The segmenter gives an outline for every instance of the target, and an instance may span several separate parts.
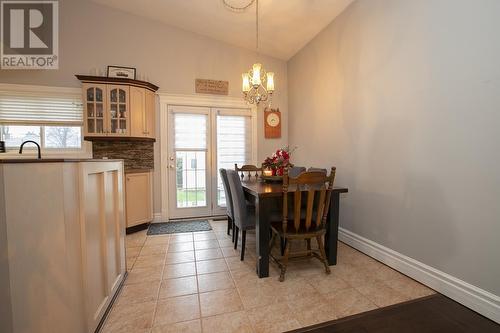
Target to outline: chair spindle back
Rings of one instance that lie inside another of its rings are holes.
[[[293,207],[294,211],[293,228],[290,232],[298,232],[302,227],[307,233],[312,227],[315,229],[325,229],[327,215],[329,210],[331,194],[335,177],[336,168],[332,167],[329,177],[324,171],[310,171],[304,172],[295,177],[288,176],[288,170],[284,169],[283,186],[283,231],[287,234],[288,222],[288,203],[289,197],[288,192],[290,188],[295,189],[292,193],[293,199]],[[302,201],[302,190],[307,190],[305,219],[301,217]]]
[[[237,164],[235,164],[235,171],[239,173],[241,179],[244,180],[245,176],[245,171],[247,176],[248,180],[251,180],[252,176],[256,179],[259,177],[259,171],[262,175],[263,169],[263,167],[258,167],[254,165],[244,165],[240,168],[239,169]]]

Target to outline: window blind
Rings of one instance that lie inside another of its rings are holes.
[[[207,150],[207,129],[208,115],[202,114],[174,113],[175,139],[174,137],[175,149],[186,149]]]
[[[83,122],[83,107],[81,97],[73,94],[68,94],[53,92],[40,94],[40,93],[19,92],[7,91],[0,91],[0,124],[16,124],[61,125],[72,125],[81,126]]]

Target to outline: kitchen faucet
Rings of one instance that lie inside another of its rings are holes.
[[[24,141],[21,145],[19,150],[19,154],[22,154],[23,148],[23,146],[27,143],[32,143],[36,145],[38,150],[38,159],[41,159],[41,153],[40,146],[37,142],[30,140],[26,140],[28,141]]]

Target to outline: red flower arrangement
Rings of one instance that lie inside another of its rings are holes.
[[[296,147],[291,150],[288,146],[287,147],[279,149],[270,157],[267,157],[262,165],[263,167],[271,170],[273,176],[282,176],[284,172],[284,168],[294,166],[290,162],[290,157],[294,150],[295,151]]]

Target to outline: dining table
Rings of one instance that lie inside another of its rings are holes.
[[[281,211],[282,209],[277,198],[283,197],[283,184],[275,182],[266,182],[260,178],[253,178],[242,179],[242,185],[246,199],[255,205],[256,231],[256,245],[257,263],[256,267],[257,275],[261,278],[269,277],[269,258],[270,228],[271,218],[276,211]],[[332,193],[330,199],[330,208],[327,216],[327,220],[325,240],[325,250],[329,265],[336,265],[337,261],[337,248],[339,221],[340,198],[342,193],[347,193],[348,189],[344,187],[333,186]],[[296,192],[296,186],[288,186],[288,192]],[[302,188],[301,192],[307,192],[307,188]]]

